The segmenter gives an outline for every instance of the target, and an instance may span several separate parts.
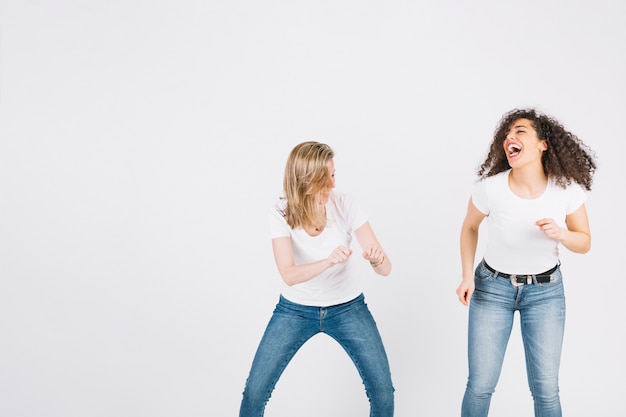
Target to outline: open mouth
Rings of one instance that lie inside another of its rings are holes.
[[[508,156],[512,158],[518,155],[522,149],[521,146],[515,143],[511,143],[507,146]]]

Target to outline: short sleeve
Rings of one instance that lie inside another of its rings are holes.
[[[577,210],[587,199],[587,195],[580,185],[575,183],[568,187],[567,192],[568,190],[568,205],[566,209],[566,214],[570,214]]]
[[[340,227],[344,228],[349,234],[356,230],[367,222],[368,218],[365,213],[351,197],[343,193],[333,193],[333,199],[336,209],[336,211],[334,215],[339,223]]]
[[[352,230],[356,230],[368,221],[368,217],[358,204],[351,198],[344,195],[346,208],[349,218],[349,223]]]
[[[269,215],[269,235],[271,239],[279,237],[291,237],[291,230],[283,214],[284,206],[281,202],[277,202],[275,206],[270,210]]]
[[[489,201],[487,191],[487,180],[482,180],[475,184],[471,195],[474,206],[483,214],[488,215],[490,211],[489,208]]]

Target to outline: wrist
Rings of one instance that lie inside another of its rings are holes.
[[[384,263],[385,259],[385,258],[384,254],[379,261],[373,262],[370,259],[370,265],[374,268],[376,268],[380,266]]]

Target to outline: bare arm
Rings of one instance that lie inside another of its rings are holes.
[[[591,246],[591,238],[590,231],[586,209],[583,203],[577,210],[566,216],[566,229],[560,228],[553,219],[547,218],[542,219],[536,222],[547,237],[558,241],[563,244],[566,248],[576,253],[584,253],[588,252]]]
[[[344,262],[352,254],[352,250],[343,246],[339,246],[331,252],[328,258],[306,264],[296,265],[291,244],[291,238],[287,237],[272,238],[272,245],[275,261],[282,278],[285,283],[290,286],[308,281],[334,265]]]
[[[362,256],[367,260],[368,260],[377,274],[385,276],[389,275],[392,269],[391,261],[382,248],[371,227],[370,223],[368,221],[353,232],[363,251]]]
[[[460,246],[462,270],[462,280],[456,291],[459,300],[465,305],[469,305],[470,300],[474,290],[474,261],[477,247],[479,226],[486,215],[478,210],[474,205],[471,198],[469,199],[466,216],[462,225],[460,239]]]

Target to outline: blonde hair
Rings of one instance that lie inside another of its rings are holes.
[[[290,153],[286,164],[283,183],[284,197],[287,202],[286,207],[283,213],[289,226],[293,229],[306,226],[317,227],[325,226],[326,220],[325,212],[321,210],[319,204],[321,193],[330,190],[331,175],[327,165],[328,161],[334,158],[334,152],[328,145],[313,141],[307,141],[296,145]]]

